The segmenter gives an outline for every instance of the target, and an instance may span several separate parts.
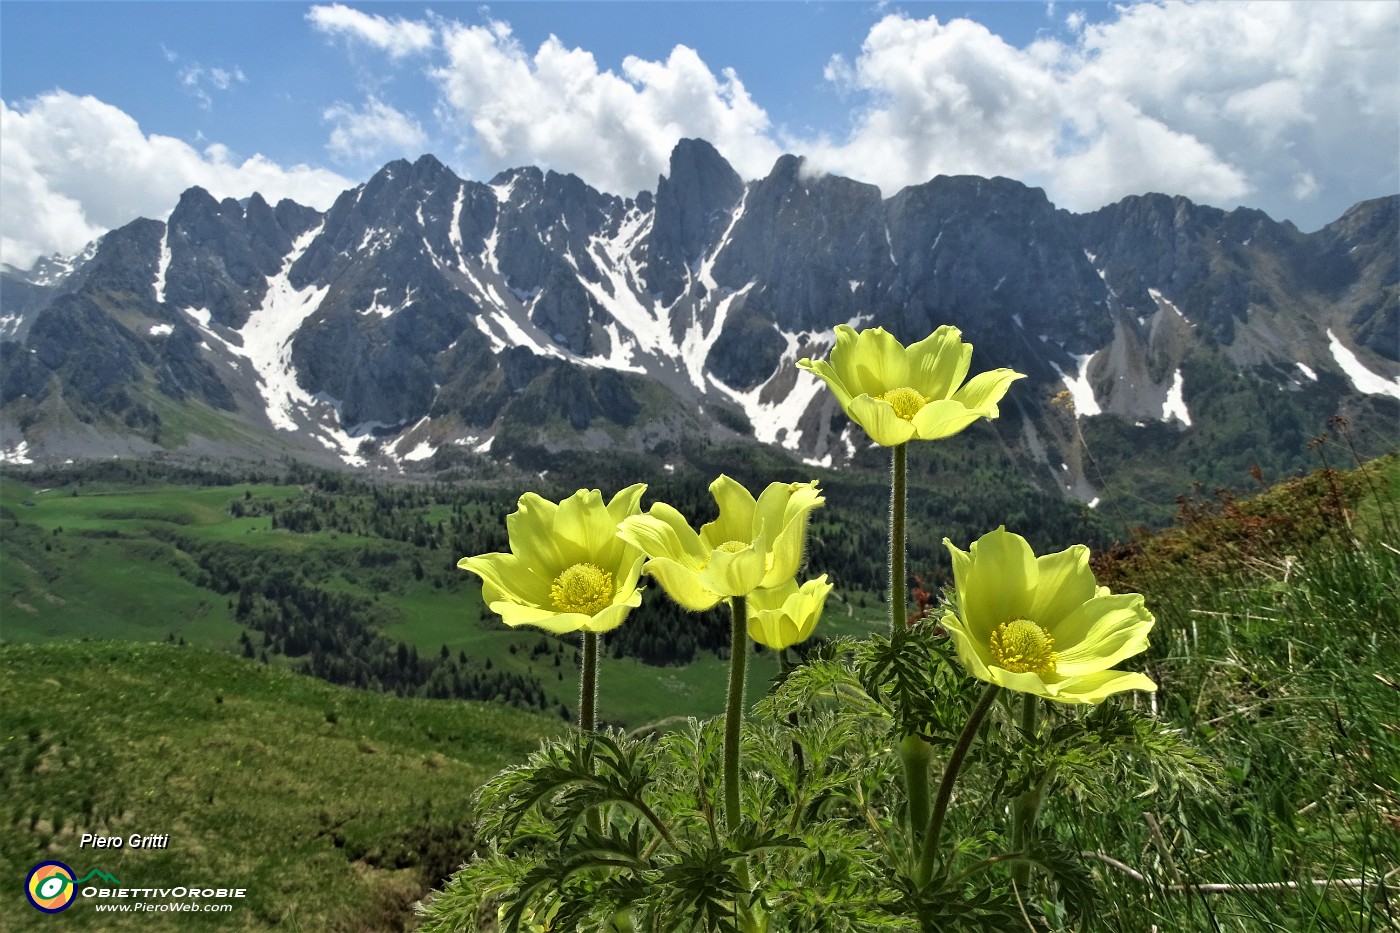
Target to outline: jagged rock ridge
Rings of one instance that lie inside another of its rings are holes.
[[[800,157],[782,156],[767,177],[746,184],[709,143],[682,139],[655,191],[629,199],[598,192],[573,176],[521,167],[483,183],[461,179],[432,156],[391,163],[321,213],[289,201],[223,200],[191,188],[165,221],[139,220],[110,233],[81,261],[4,271],[0,328],[0,445],[27,458],[72,456],[116,434],[154,449],[226,438],[274,450],[318,452],[350,463],[413,462],[452,447],[505,453],[511,445],[653,447],[682,432],[750,434],[817,463],[844,463],[865,443],[835,413],[829,394],[791,365],[801,356],[825,354],[836,323],[880,324],[908,341],[950,322],[978,346],[974,367],[1012,366],[1029,375],[1011,406],[1025,451],[1062,486],[1093,497],[1074,450],[1074,417],[1108,416],[1195,431],[1222,367],[1338,410],[1358,401],[1385,406],[1400,395],[1400,311],[1396,196],[1362,203],[1321,231],[1308,235],[1253,210],[1222,211],[1164,195],[1135,196],[1083,216],[1057,209],[1041,191],[1004,178],[938,177],[884,199],[875,187],[809,171]],[[178,408],[183,433],[161,432]],[[1064,390],[1075,414],[1049,401]]]

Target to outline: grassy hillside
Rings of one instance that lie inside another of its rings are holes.
[[[1349,472],[1322,471],[1275,486],[1250,499],[1184,501],[1175,527],[1100,558],[1097,574],[1117,590],[1141,590],[1158,620],[1147,667],[1160,686],[1152,709],[1187,734],[1224,769],[1220,795],[1174,801],[1152,814],[1156,824],[1112,814],[1065,813],[1090,838],[1123,840],[1122,849],[1139,852],[1146,883],[1105,865],[1113,914],[1165,930],[1368,931],[1400,928],[1400,565],[1400,456],[1392,454]],[[1225,892],[1191,896],[1194,885],[1223,885]]]
[[[562,718],[576,709],[579,673],[572,646],[532,630],[509,630],[481,604],[479,582],[455,567],[458,556],[505,546],[484,536],[497,530],[514,497],[472,506],[459,515],[427,498],[413,505],[384,504],[365,491],[328,494],[297,485],[259,483],[205,486],[187,483],[77,482],[54,488],[0,475],[0,640],[12,643],[88,637],[156,641],[167,639],[262,658],[283,668],[310,663],[314,651],[280,652],[257,627],[257,613],[239,618],[240,590],[286,573],[301,591],[343,596],[367,632],[384,636],[383,652],[401,643],[425,664],[444,657],[465,671],[492,678],[512,676],[538,683],[545,698],[542,709]],[[600,716],[633,727],[680,714],[713,715],[721,710],[727,663],[704,651],[686,666],[652,666],[630,657],[609,657],[600,675],[609,686]],[[866,594],[854,594],[852,604],[834,598],[830,615],[833,631],[857,633],[881,624],[882,607]],[[751,690],[759,694],[777,670],[771,654],[750,665]],[[438,536],[422,545],[413,541],[423,528]],[[225,568],[229,584],[221,585],[209,568]],[[667,608],[659,596],[646,611]]]
[[[408,906],[471,850],[469,795],[482,778],[520,759],[562,723],[496,705],[404,699],[337,687],[202,648],[103,641],[0,645],[0,861],[10,867],[11,882],[0,895],[0,929],[19,930],[53,927],[96,930],[229,929],[353,930],[396,929],[409,917]],[[81,874],[98,867],[131,887],[202,885],[246,888],[247,894],[228,914],[100,914],[81,898],[58,922],[30,908],[14,875],[45,859],[61,860]],[[168,849],[80,850],[81,834],[169,834]]]

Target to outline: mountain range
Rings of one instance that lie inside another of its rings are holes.
[[[877,187],[811,171],[802,157],[783,155],[765,178],[746,182],[707,141],[681,140],[655,190],[627,198],[594,190],[577,177],[529,167],[507,170],[486,183],[461,179],[433,156],[390,163],[321,212],[288,200],[220,199],[190,188],[167,219],[139,219],[106,234],[80,255],[0,271],[0,449],[9,463],[173,452],[230,457],[287,456],[412,472],[452,464],[454,451],[507,459],[524,444],[553,451],[628,449],[671,463],[680,438],[752,439],[828,467],[863,459],[870,444],[817,380],[792,364],[830,351],[834,325],[883,326],[907,343],[949,322],[976,346],[972,370],[1009,366],[1029,376],[1011,391],[995,431],[1003,448],[1029,475],[1092,503],[1104,478],[1087,460],[1097,448],[1108,469],[1143,458],[1237,470],[1261,450],[1297,451],[1337,413],[1370,428],[1382,448],[1400,433],[1400,195],[1363,202],[1312,234],[1248,208],[1225,211],[1163,194],[1136,195],[1083,215],[1056,208],[1042,191],[1005,178],[939,177],[884,198]]]

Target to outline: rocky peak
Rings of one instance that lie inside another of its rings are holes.
[[[738,174],[711,144],[703,140],[681,139],[670,155],[669,175],[659,177],[654,203],[654,222],[647,246],[646,281],[665,303],[673,302],[684,288],[686,269],[716,247],[744,193],[744,183]]]

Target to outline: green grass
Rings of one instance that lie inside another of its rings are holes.
[[[1118,814],[1084,814],[1066,805],[1059,810],[1060,825],[1076,827],[1070,845],[1107,848],[1148,875],[1147,885],[1102,866],[1110,913],[1134,928],[1272,931],[1384,930],[1400,925],[1400,552],[1387,532],[1400,517],[1400,459],[1392,455],[1346,475],[1318,474],[1277,487],[1247,502],[1196,511],[1178,527],[1147,541],[1114,569],[1116,589],[1140,589],[1158,618],[1147,668],[1161,686],[1153,701],[1161,718],[1183,730],[1224,769],[1220,796],[1155,801],[1149,809],[1158,826]],[[1230,893],[1184,894],[1179,885],[1232,885]],[[1298,890],[1242,890],[1240,884],[1298,884]],[[1325,888],[1313,883],[1362,878],[1359,884]]]
[[[213,652],[187,647],[93,641],[0,646],[0,859],[16,873],[45,858],[63,861],[82,874],[99,867],[129,886],[218,885],[248,890],[232,913],[206,918],[188,914],[101,915],[80,899],[57,923],[76,929],[385,929],[404,922],[412,902],[471,849],[468,796],[482,779],[522,757],[561,725],[557,722],[495,705],[408,700],[345,689]],[[7,930],[48,928],[56,922],[29,907],[17,882],[0,894],[0,926]],[[169,833],[168,850],[80,850],[80,834]]]

